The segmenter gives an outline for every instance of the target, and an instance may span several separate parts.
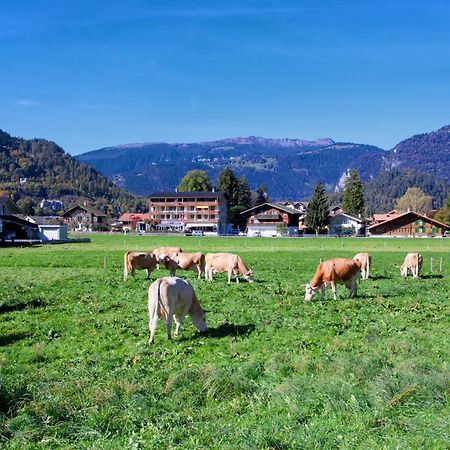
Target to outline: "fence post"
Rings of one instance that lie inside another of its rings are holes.
[[[442,265],[443,259],[442,256],[440,259],[439,270],[440,274],[442,271]]]
[[[433,258],[432,256],[430,260],[430,264],[431,268],[430,269],[431,273],[433,273]]]

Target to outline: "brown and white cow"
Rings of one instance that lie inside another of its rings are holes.
[[[326,287],[331,286],[333,292],[334,300],[337,300],[336,291],[336,284],[344,284],[350,291],[350,297],[357,295],[357,283],[361,273],[361,263],[358,261],[350,259],[338,258],[327,260],[327,261],[320,262],[310,283],[305,286],[305,301],[311,300],[320,289],[321,291],[321,299],[323,300]]]
[[[124,281],[126,281],[128,277],[128,273],[131,272],[131,274],[134,278],[136,268],[137,269],[145,269],[147,272],[147,278],[149,278],[152,271],[156,270],[157,262],[157,258],[151,253],[138,253],[129,251],[125,253],[124,258]]]
[[[178,255],[166,256],[163,261],[165,266],[170,272],[171,276],[176,276],[176,269],[187,270],[193,270],[197,274],[197,278],[200,279],[202,273],[205,269],[205,255],[200,252],[196,253],[179,253]]]
[[[206,280],[211,282],[213,279],[213,274],[227,272],[228,274],[228,282],[230,285],[232,276],[236,277],[236,282],[239,283],[239,275],[242,275],[249,283],[254,281],[252,270],[248,269],[239,255],[227,253],[210,253],[205,255],[205,276]]]
[[[158,318],[166,320],[167,338],[171,340],[171,334],[172,318],[176,321],[175,337],[179,335],[180,328],[186,314],[189,314],[195,327],[201,332],[207,331],[206,315],[199,302],[192,286],[188,281],[175,277],[165,277],[158,279],[150,285],[148,292],[149,329],[150,333],[149,343],[153,344],[156,327]]]
[[[360,277],[364,280],[367,280],[369,277],[369,273],[371,262],[371,256],[367,253],[357,253],[353,258],[353,260],[356,260],[361,262],[361,272],[362,276]]]
[[[423,256],[418,253],[408,253],[405,258],[404,262],[400,268],[401,275],[406,278],[409,270],[412,272],[413,278],[417,278],[420,273],[423,261]]]

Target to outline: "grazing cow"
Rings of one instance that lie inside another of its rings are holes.
[[[160,262],[167,256],[172,257],[170,256],[175,256],[182,252],[182,249],[179,247],[159,247],[155,249],[151,252],[155,255],[158,260],[157,269],[161,268],[160,267]]]
[[[201,274],[205,269],[205,255],[199,252],[197,253],[179,253],[178,255],[166,256],[163,261],[165,266],[170,272],[171,276],[176,276],[176,269],[187,270],[192,269],[197,275],[199,280],[201,278]]]
[[[249,282],[253,282],[253,271],[247,268],[239,255],[226,253],[210,253],[205,256],[205,276],[206,280],[211,282],[213,279],[213,274],[227,272],[228,274],[228,284],[230,284],[232,275],[236,278],[236,282],[239,283],[239,275],[241,275]]]
[[[155,256],[151,253],[144,253],[126,252],[124,256],[124,281],[126,281],[128,277],[128,273],[131,272],[131,274],[134,278],[135,270],[138,269],[146,269],[147,273],[147,278],[149,278],[152,271],[156,269],[157,264],[157,260]]]
[[[369,271],[371,263],[371,256],[367,253],[357,253],[353,258],[353,260],[356,260],[361,262],[361,272],[362,276],[361,278],[366,281],[369,277]]]
[[[170,341],[171,337],[171,333],[172,317],[175,321],[176,325],[175,336],[178,336],[180,328],[186,314],[189,313],[195,327],[201,332],[207,331],[207,325],[205,312],[200,305],[192,285],[186,280],[175,277],[160,278],[151,284],[148,291],[148,302],[149,324],[150,336],[149,341],[150,345],[154,343],[154,336],[158,318],[166,320],[167,336]]]
[[[305,287],[305,301],[310,301],[319,290],[321,290],[321,299],[323,300],[326,287],[330,285],[333,291],[334,300],[337,300],[336,291],[336,284],[344,284],[350,291],[350,297],[357,295],[357,282],[361,274],[361,264],[359,261],[355,260],[340,258],[336,258],[326,261],[320,262],[312,279]]]
[[[406,278],[408,273],[408,269],[412,272],[413,278],[417,278],[420,273],[423,261],[423,256],[418,253],[408,253],[405,258],[404,262],[400,268],[401,275]]]

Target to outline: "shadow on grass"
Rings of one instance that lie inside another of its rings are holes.
[[[205,337],[218,339],[229,336],[244,336],[249,334],[255,330],[255,325],[253,324],[239,325],[226,322],[215,328],[210,328],[205,332],[201,333],[197,333],[196,337],[199,338]]]
[[[43,300],[39,299],[34,299],[24,303],[9,304],[11,305],[7,304],[0,305],[0,313],[4,313],[8,312],[19,311],[23,310],[27,308],[35,308],[42,307],[46,306]]]
[[[441,274],[429,274],[425,275],[422,275],[418,278],[425,279],[442,279],[443,277],[443,275]]]
[[[393,278],[388,276],[382,275],[378,275],[376,276],[369,276],[369,281],[372,280],[372,281],[383,280]]]
[[[9,345],[17,341],[24,339],[28,337],[28,334],[20,332],[21,333],[12,333],[4,335],[0,335],[0,347],[8,346]]]

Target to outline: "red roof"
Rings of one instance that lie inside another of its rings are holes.
[[[413,211],[409,211],[407,212],[401,213],[394,216],[388,219],[383,222],[371,225],[368,230],[372,230],[378,227],[383,226],[386,224],[396,220],[407,215],[411,215],[422,220],[424,220],[436,225],[438,225],[446,229],[450,227],[449,226],[441,222]]]
[[[140,221],[149,220],[151,219],[149,213],[126,213],[119,217],[118,221],[123,222],[136,222]]]

